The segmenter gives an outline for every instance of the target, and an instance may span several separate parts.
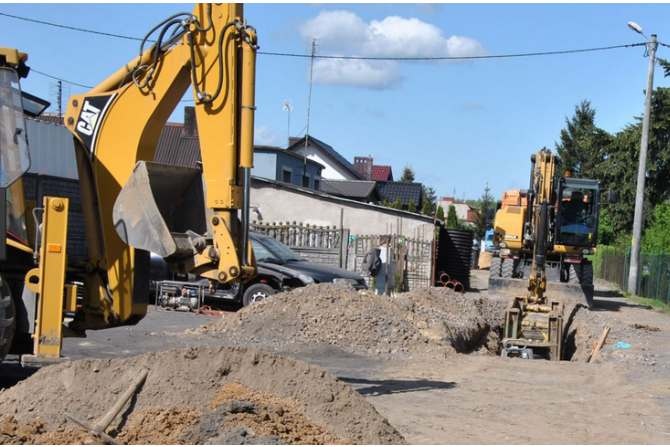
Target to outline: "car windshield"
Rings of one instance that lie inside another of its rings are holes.
[[[299,255],[292,251],[289,247],[274,239],[269,237],[257,238],[252,239],[255,252],[258,261],[267,261],[278,260],[282,262],[295,261],[301,261],[302,259]]]

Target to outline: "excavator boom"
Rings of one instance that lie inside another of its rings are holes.
[[[256,33],[244,21],[242,4],[197,4],[192,13],[175,14],[155,27],[157,42],[151,46],[142,43],[139,55],[88,92],[70,98],[64,120],[66,126],[74,136],[88,246],[89,270],[85,284],[85,318],[77,322],[80,328],[93,328],[136,321],[147,312],[149,251],[154,252],[173,261],[181,268],[222,283],[240,280],[254,274],[253,257],[246,239],[249,178],[248,172],[252,165]],[[190,86],[193,90],[203,170],[165,166],[152,161],[163,126]]]

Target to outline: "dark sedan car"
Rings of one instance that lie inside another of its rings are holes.
[[[246,306],[252,303],[260,301],[277,292],[304,286],[314,283],[341,283],[348,284],[356,289],[363,289],[367,288],[365,281],[361,275],[336,267],[309,261],[302,258],[287,246],[272,238],[259,233],[251,233],[250,238],[252,242],[257,266],[257,275],[246,284],[219,288],[213,291],[208,287],[204,297],[210,300],[230,300],[237,301]],[[152,275],[154,291],[159,289],[161,283],[168,279],[167,268],[163,259],[152,257]],[[170,281],[170,284],[198,284],[208,281],[203,279],[196,279],[188,281]]]

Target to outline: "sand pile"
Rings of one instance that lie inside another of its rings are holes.
[[[474,298],[443,288],[426,289],[390,297],[378,296],[369,291],[356,291],[348,287],[329,284],[316,284],[275,295],[269,299],[241,310],[235,316],[227,316],[201,328],[201,332],[219,335],[229,343],[268,347],[277,350],[289,350],[300,346],[320,344],[333,345],[350,352],[368,354],[384,354],[434,352],[448,353],[456,351],[467,352],[486,345],[488,340],[497,338],[504,314],[504,303],[483,298]]]
[[[205,443],[223,444],[338,443],[403,443],[403,438],[376,410],[351,388],[320,368],[300,361],[250,349],[232,348],[190,348],[149,354],[123,359],[99,359],[70,362],[45,368],[19,384],[0,393],[0,439],[1,443],[84,443],[90,436],[64,417],[66,413],[92,423],[106,412],[121,393],[125,391],[143,368],[149,370],[146,381],[126,410],[114,420],[107,431],[120,442],[136,444],[182,444]]]

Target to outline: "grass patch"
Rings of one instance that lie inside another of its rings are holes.
[[[670,305],[662,300],[658,299],[639,297],[640,296],[624,293],[626,299],[637,304],[649,306],[650,307],[657,311],[670,315]]]

